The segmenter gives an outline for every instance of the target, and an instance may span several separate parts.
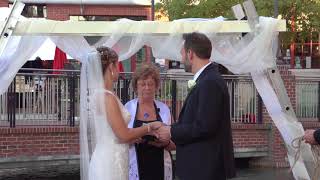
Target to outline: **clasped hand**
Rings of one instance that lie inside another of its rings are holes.
[[[151,132],[149,132],[149,135],[154,135],[152,136],[158,137],[156,138],[160,141],[164,141],[166,142],[170,140],[171,138],[170,129],[171,127],[164,124],[160,122],[152,122],[154,123],[150,123]]]
[[[167,145],[171,138],[170,131],[170,126],[168,126],[161,122],[157,121],[158,122],[153,122],[148,124],[150,127],[150,132],[146,134],[148,135],[155,136],[157,140],[148,142],[148,143],[157,147],[162,147],[166,145]],[[144,142],[142,138],[138,138],[134,143],[140,143]]]

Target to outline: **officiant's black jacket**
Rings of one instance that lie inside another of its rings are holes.
[[[234,160],[230,117],[229,96],[227,87],[225,82],[218,71],[216,65],[210,63],[204,70],[197,79],[196,84],[191,90],[188,95],[179,116],[179,120],[178,123],[172,125],[171,132],[172,139],[177,146],[176,167],[176,172],[180,180],[221,180],[235,176]]]

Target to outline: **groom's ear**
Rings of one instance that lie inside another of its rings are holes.
[[[193,51],[189,49],[187,53],[188,59],[192,61],[194,57],[194,52]]]

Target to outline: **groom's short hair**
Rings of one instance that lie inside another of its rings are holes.
[[[184,45],[184,47],[186,51],[191,50],[200,58],[203,59],[210,59],[211,56],[212,46],[211,42],[208,37],[204,34],[196,32],[192,32],[194,33],[187,33],[183,34],[183,39],[185,40]]]

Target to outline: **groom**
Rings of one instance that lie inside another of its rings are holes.
[[[173,140],[176,145],[177,158],[176,161],[176,171],[177,175],[180,180],[222,180],[236,176],[235,175],[233,149],[231,129],[229,98],[228,90],[225,82],[217,70],[217,67],[209,61],[211,54],[212,46],[210,40],[203,34],[194,32],[189,34],[184,34],[184,46],[181,51],[182,59],[186,71],[194,74],[193,80],[197,83],[190,83],[195,84],[190,91],[187,97],[180,113],[178,123],[168,126],[162,126],[158,131],[159,138],[163,141]]]

